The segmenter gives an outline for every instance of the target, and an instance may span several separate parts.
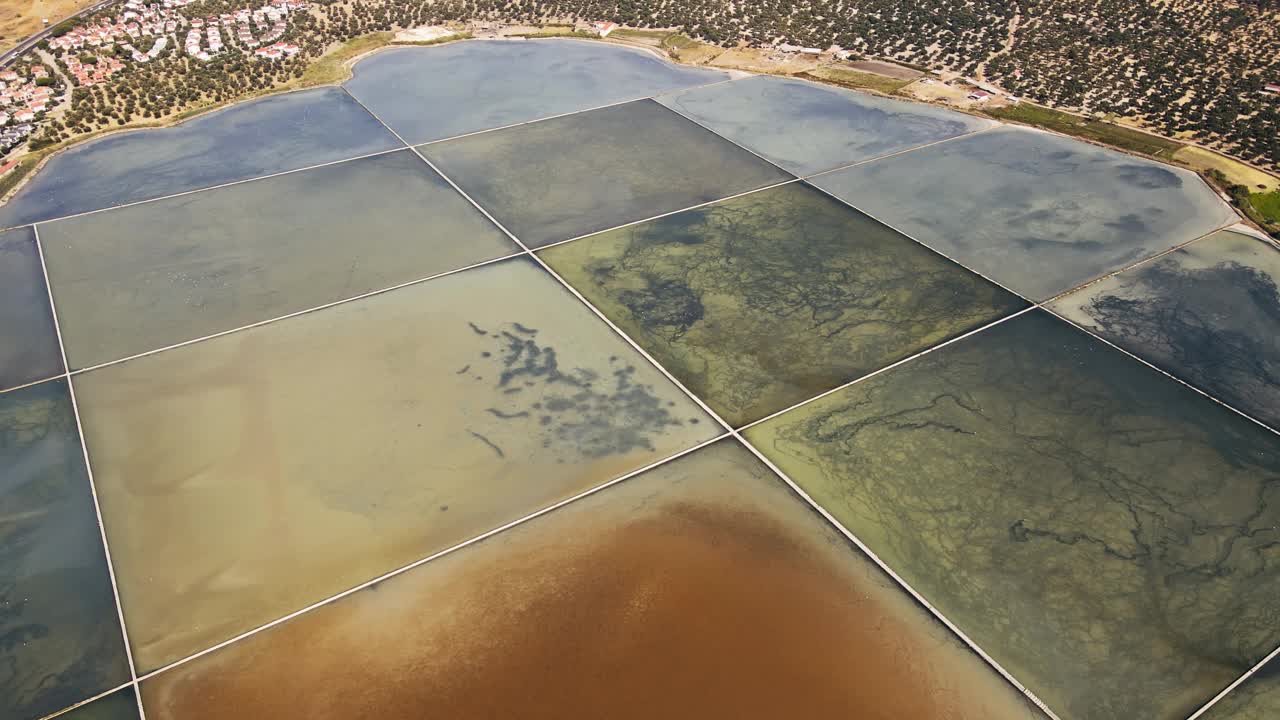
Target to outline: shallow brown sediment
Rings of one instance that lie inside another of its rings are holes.
[[[167,672],[142,685],[149,718],[196,720],[225,717],[302,718],[524,718],[803,717],[992,719],[1035,716],[1024,700],[831,531],[739,445],[725,441],[552,514]]]

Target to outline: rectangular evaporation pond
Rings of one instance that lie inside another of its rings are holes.
[[[714,436],[717,428],[704,413],[530,258],[502,262],[78,375],[75,384],[134,652],[141,669],[152,670]]]
[[[548,248],[539,255],[735,428],[807,399],[1028,305],[1021,299],[806,184],[794,183]]]
[[[39,225],[70,366],[84,368],[400,284],[518,251],[517,247],[409,149],[268,179]]]
[[[658,97],[657,101],[798,175],[808,175],[995,126],[995,122],[927,105],[903,102],[799,80],[757,75],[746,79],[687,90]]]
[[[1277,645],[1280,633],[1273,620],[1280,609],[1280,565],[1272,561],[1280,514],[1280,438],[1043,311],[1036,310],[750,429],[745,436],[874,552],[1063,719],[1136,718],[1182,720]]]
[[[27,720],[45,716],[131,680],[112,587],[68,388],[65,380],[55,380],[0,395],[0,537],[0,675],[0,717]]]
[[[64,369],[39,250],[31,227],[0,233],[0,391],[61,374]]]
[[[697,205],[792,179],[793,177],[649,99],[618,106],[421,147],[428,158],[526,245],[534,247]]]
[[[253,717],[316,716],[343,718],[416,717],[429,707],[433,716],[453,718],[497,717],[519,707],[521,718],[607,717],[616,719],[686,717],[776,718],[897,717],[918,720],[1031,720],[1044,717],[891,582],[736,441],[721,441],[628,481],[145,681],[141,689],[151,720],[214,720],[233,707]]]
[[[1222,231],[1153,261],[1092,284],[1053,303],[1050,308],[1148,361],[1276,428],[1280,428],[1280,294],[1276,293],[1280,276],[1280,253],[1273,244],[1242,234]]]
[[[380,52],[359,62],[344,87],[408,142],[416,144],[553,116],[728,79],[728,73],[677,65],[648,51],[600,43],[566,40],[514,41],[461,42],[433,48],[398,48]]]
[[[172,128],[141,130],[109,136],[57,153],[0,211],[0,227],[20,225],[358,156],[390,149],[401,145],[388,130],[340,88],[327,88],[264,98],[195,118]]]
[[[1088,281],[1235,221],[1235,214],[1193,173],[1043,132],[1009,126],[816,177],[813,183],[907,234],[1033,300],[1045,300]]]

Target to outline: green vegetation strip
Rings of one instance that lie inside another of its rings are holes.
[[[613,38],[628,40],[655,42],[661,44],[670,36],[674,34],[671,30],[650,30],[628,29],[620,28],[612,31],[608,37]]]
[[[350,59],[390,44],[395,36],[393,32],[376,32],[354,38],[344,43],[337,49],[325,55],[308,67],[296,87],[309,87],[342,82],[350,77],[352,71],[345,65]]]
[[[914,81],[909,79],[900,79],[838,67],[821,67],[808,72],[799,74],[798,77],[829,83],[856,89],[871,90],[886,94],[893,94]]]
[[[1250,195],[1250,203],[1253,207],[1264,220],[1280,229],[1280,190],[1267,193],[1258,193]]]
[[[988,114],[999,119],[1031,125],[1094,141],[1126,150],[1164,159],[1171,159],[1174,153],[1183,147],[1181,143],[1110,123],[1088,119],[1067,113],[1026,103],[1022,103],[1008,107],[989,109]]]

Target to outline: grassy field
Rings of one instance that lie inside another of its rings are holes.
[[[663,46],[668,37],[674,35],[673,31],[667,30],[652,30],[626,29],[620,28],[613,31],[609,34],[608,39],[617,39],[659,47]]]
[[[987,114],[1002,120],[1023,123],[1094,141],[1115,147],[1168,160],[1185,147],[1182,143],[1104,122],[1086,119],[1067,113],[1026,103],[1020,103],[1004,108],[991,108],[986,110]]]
[[[677,33],[668,36],[663,42],[664,46],[670,47],[676,49],[694,49],[701,45],[698,41],[694,40],[683,34]]]
[[[914,81],[907,79],[897,79],[877,74],[862,72],[834,66],[825,66],[800,75],[808,78],[852,88],[871,90],[886,94],[892,94]]]
[[[309,87],[343,82],[351,76],[351,69],[345,65],[352,58],[390,44],[394,37],[393,32],[378,32],[353,38],[322,57],[308,67],[297,83],[296,87]]]
[[[1280,226],[1280,191],[1273,191],[1266,193],[1255,193],[1250,196],[1250,202],[1260,215],[1267,221],[1272,224]]]
[[[1230,182],[1248,187],[1251,192],[1273,192],[1280,189],[1280,178],[1228,157],[1194,146],[1185,146],[1174,155],[1174,159],[1196,170],[1217,170],[1223,173]]]

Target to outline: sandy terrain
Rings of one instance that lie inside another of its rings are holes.
[[[457,34],[454,30],[439,26],[422,26],[397,32],[394,39],[398,42],[428,42],[437,40]]]
[[[22,39],[42,28],[42,19],[47,18],[52,24],[91,4],[93,0],[1,0],[0,5],[0,52],[10,49]]]
[[[949,86],[938,81],[926,78],[903,88],[902,92],[912,97],[929,102],[942,102],[959,106],[967,106],[973,103],[967,99],[970,90]]]
[[[847,63],[848,67],[855,70],[881,75],[897,79],[913,79],[923,76],[922,72],[904,66],[872,60],[861,60]]]
[[[1175,154],[1174,159],[1183,162],[1196,169],[1217,169],[1224,173],[1231,182],[1247,186],[1251,192],[1266,192],[1280,189],[1280,178],[1238,161],[1199,147],[1188,146],[1181,149]]]
[[[821,65],[823,61],[818,57],[799,54],[787,54],[771,49],[741,48],[732,48],[725,51],[707,64],[711,66],[744,70],[752,72],[788,75],[810,71]]]

